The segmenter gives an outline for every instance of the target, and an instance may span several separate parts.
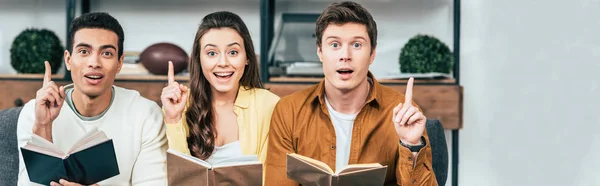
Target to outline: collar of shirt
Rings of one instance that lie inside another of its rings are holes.
[[[242,86],[240,86],[236,98],[234,105],[236,107],[238,107],[242,109],[246,109],[249,107],[249,103],[253,94],[252,93],[253,89],[250,89],[246,87]]]
[[[381,90],[380,91],[381,86],[370,71],[369,71],[367,75],[367,77],[372,85],[369,91],[369,96],[366,102],[365,101],[365,105],[370,104],[373,106],[379,106],[378,100],[382,99],[380,94]],[[324,83],[325,85],[325,80],[323,79],[317,86],[314,92],[310,95],[310,99],[313,100],[313,103],[318,101],[318,102],[322,107],[322,109],[326,109],[325,104],[325,90]]]

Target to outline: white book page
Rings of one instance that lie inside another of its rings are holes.
[[[105,142],[109,140],[103,131],[99,131],[95,129],[90,131],[78,142],[69,150],[68,154],[72,154],[86,149],[99,144]]]
[[[51,142],[35,134],[32,134],[32,138],[31,139],[23,148],[29,150],[40,153],[59,158],[63,159],[67,156],[66,155],[65,153],[61,151],[59,147]]]
[[[225,159],[214,163],[213,168],[221,167],[234,166],[246,165],[261,164],[261,163],[258,159],[257,155],[243,155],[245,156],[241,156],[232,158]]]
[[[200,165],[210,169],[212,168],[212,165],[205,161],[195,157],[180,152],[172,149],[168,149],[167,152],[174,155],[181,157],[191,162],[193,162]]]
[[[297,154],[288,154],[288,156],[289,156],[296,159],[311,165],[319,169],[328,174],[333,175],[335,174],[333,170],[326,164],[323,162],[307,157]]]
[[[352,164],[345,167],[336,171],[335,174],[335,175],[339,175],[341,174],[357,172],[370,170],[379,168],[383,167],[381,164],[377,163],[373,163],[369,164]]]
[[[92,129],[86,132],[86,134],[84,134],[82,138],[77,141],[71,148],[68,152],[72,152],[75,148],[81,146],[85,144],[86,140],[98,132],[99,131],[95,128],[92,128]]]

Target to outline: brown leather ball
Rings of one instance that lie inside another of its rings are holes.
[[[143,66],[150,72],[157,75],[167,75],[168,71],[168,62],[171,61],[173,62],[174,72],[176,74],[186,69],[188,65],[188,60],[189,58],[187,54],[183,49],[176,45],[169,43],[156,43],[146,48],[140,55],[139,59]]]

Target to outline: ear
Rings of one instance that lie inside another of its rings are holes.
[[[118,61],[119,61],[118,66],[118,68],[116,74],[119,74],[121,69],[123,65],[124,58],[124,54],[122,54]]]
[[[65,65],[68,71],[72,70],[71,69],[71,59],[70,52],[67,50],[65,50],[64,53],[64,57]]]
[[[322,63],[323,62],[322,55],[322,48],[319,46],[317,46],[317,54],[320,62]]]
[[[373,63],[376,56],[376,48],[373,48],[371,54],[370,59],[370,63],[368,64],[372,64]]]

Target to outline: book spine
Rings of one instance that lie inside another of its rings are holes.
[[[73,159],[74,158],[68,157],[67,158],[63,160],[63,165],[67,174],[67,178],[64,178],[67,180],[71,182],[76,182],[78,183],[82,181],[83,180],[79,180],[84,177],[83,173],[86,172],[82,169],[81,168],[81,162],[78,162]]]
[[[207,173],[207,180],[208,186],[217,186],[217,183],[215,179],[215,174],[213,169],[209,169]]]
[[[331,184],[329,185],[334,186],[338,186],[339,182],[339,177],[337,176],[330,176],[330,182]]]

